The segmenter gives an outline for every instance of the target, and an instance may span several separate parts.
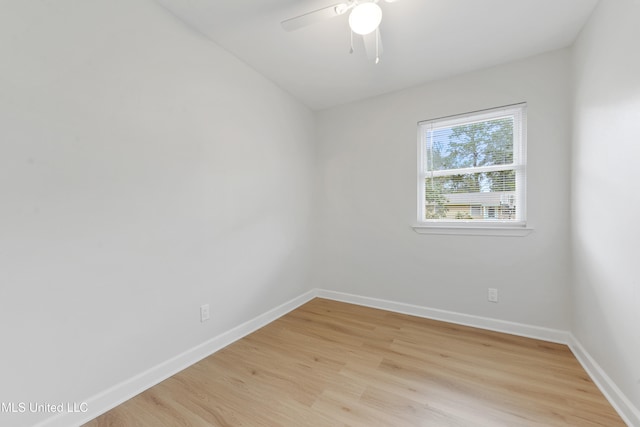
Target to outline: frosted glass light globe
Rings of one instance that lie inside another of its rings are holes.
[[[364,35],[371,33],[378,27],[381,22],[382,16],[382,10],[376,3],[362,3],[355,7],[350,14],[349,19],[349,25],[353,32],[357,34]]]

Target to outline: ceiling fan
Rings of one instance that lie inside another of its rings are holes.
[[[286,31],[292,31],[338,16],[343,15],[350,11],[349,16],[349,25],[351,32],[351,44],[350,53],[353,53],[353,33],[362,36],[367,56],[378,64],[382,53],[382,44],[379,26],[382,19],[382,10],[378,4],[379,0],[347,0],[347,1],[310,12],[304,14],[281,22],[282,27]],[[383,0],[387,3],[392,3],[398,0]]]

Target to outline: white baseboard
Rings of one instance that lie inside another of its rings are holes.
[[[316,290],[311,290],[242,324],[145,371],[86,400],[88,412],[61,413],[47,419],[35,426],[38,427],[60,427],[79,426],[93,419],[120,404],[188,367],[243,337],[268,324],[312,299],[316,296]]]
[[[327,290],[317,289],[314,295],[318,297],[411,315],[505,333],[568,345],[574,355],[597,386],[628,426],[640,427],[640,412],[620,390],[605,372],[570,332],[489,318],[386,300]]]
[[[370,307],[442,321],[496,331],[568,345],[572,352],[596,385],[618,413],[626,424],[632,427],[640,427],[640,412],[617,386],[574,336],[570,332],[477,316],[380,299],[327,290],[317,289],[314,295],[318,297]]]
[[[438,309],[381,299],[321,289],[313,289],[293,299],[156,366],[149,369],[86,400],[89,410],[84,413],[61,413],[40,423],[35,427],[57,427],[78,426],[96,417],[197,362],[275,320],[316,297],[339,301],[473,327],[564,344],[568,345],[585,370],[626,423],[630,426],[640,426],[640,412],[621,391],[570,332]]]
[[[601,367],[591,356],[573,334],[570,334],[570,340],[568,344],[572,352],[607,399],[628,426],[640,426],[640,411],[626,396],[617,386]]]
[[[319,297],[401,313],[468,326],[526,337],[564,344],[568,344],[570,334],[566,331],[529,325],[479,316],[464,314],[456,312],[403,303],[381,299],[366,297],[334,291],[317,289],[315,296]]]

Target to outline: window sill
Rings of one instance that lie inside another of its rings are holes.
[[[534,230],[523,225],[506,225],[486,224],[482,225],[452,224],[414,224],[412,227],[415,232],[419,234],[454,235],[479,236],[493,236],[516,237],[523,237],[531,234]]]

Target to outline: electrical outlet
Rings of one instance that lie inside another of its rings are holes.
[[[203,322],[209,320],[210,316],[210,309],[209,304],[205,304],[200,307],[200,314],[201,322]]]
[[[491,302],[497,303],[498,301],[498,289],[494,288],[488,288],[488,301]]]

